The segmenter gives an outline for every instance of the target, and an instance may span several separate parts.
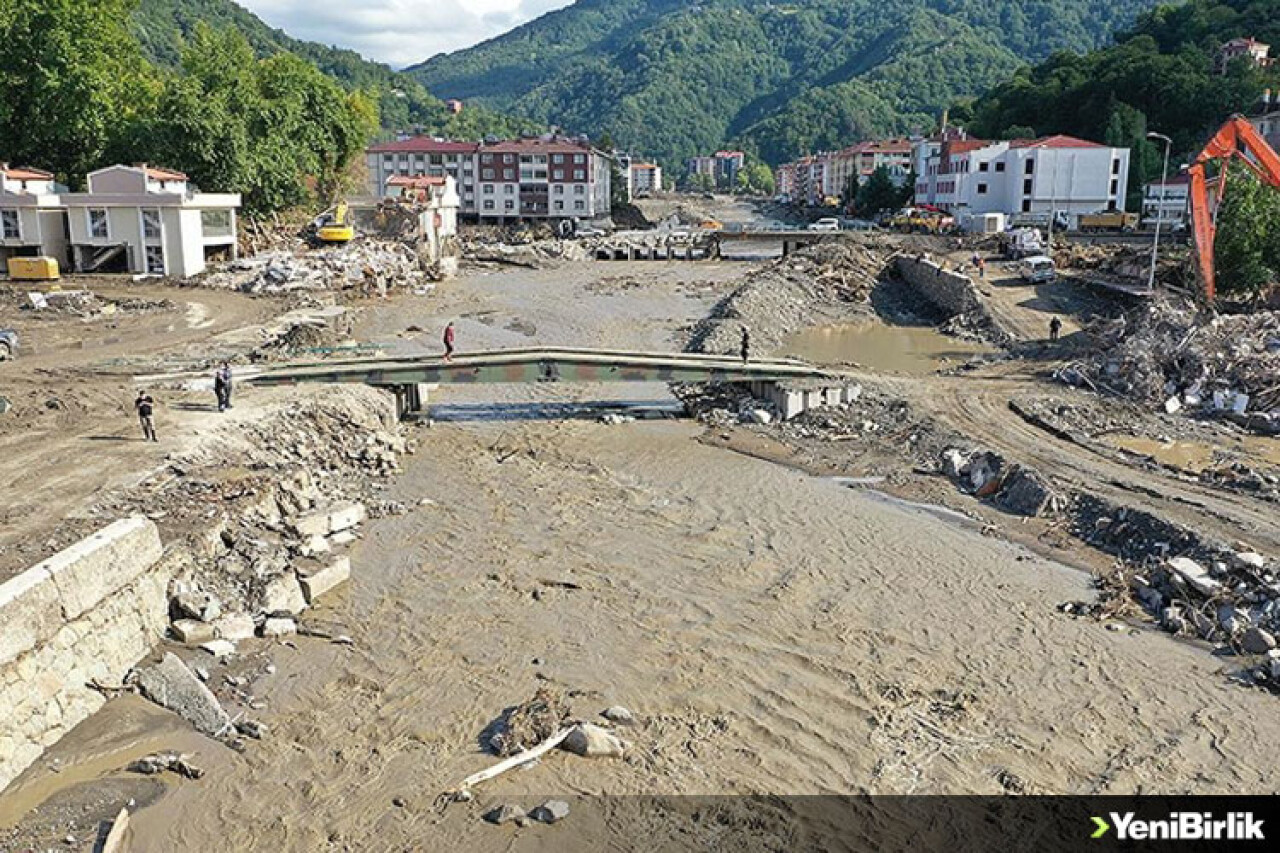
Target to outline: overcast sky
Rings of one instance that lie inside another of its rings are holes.
[[[268,23],[296,38],[354,49],[367,57],[400,67],[422,61],[438,53],[460,49],[497,35],[546,12],[569,5],[573,0],[359,0],[235,0]]]

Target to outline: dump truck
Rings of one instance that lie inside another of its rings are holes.
[[[1078,230],[1086,232],[1128,232],[1136,230],[1140,219],[1139,214],[1112,210],[1079,215]]]

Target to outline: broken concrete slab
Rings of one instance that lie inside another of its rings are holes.
[[[179,641],[189,645],[197,645],[215,639],[216,634],[214,625],[196,619],[185,618],[174,620],[170,626],[170,630]]]
[[[290,571],[270,581],[263,590],[262,611],[268,614],[279,613],[298,614],[307,608],[306,598],[295,574]]]
[[[265,620],[262,631],[262,637],[278,637],[292,635],[297,633],[297,626],[295,620],[291,618],[277,617],[270,617]]]
[[[318,511],[299,516],[290,522],[290,526],[294,533],[300,537],[307,540],[317,536],[323,537],[329,533],[329,513],[324,511]]]
[[[367,512],[364,504],[352,502],[338,507],[332,510],[329,515],[329,532],[338,533],[354,527],[363,522],[367,517]]]
[[[1220,583],[1212,578],[1207,570],[1192,559],[1182,556],[1169,558],[1167,565],[1175,574],[1203,595],[1208,596],[1212,595],[1221,587]]]
[[[324,567],[319,568],[302,570],[299,575],[299,580],[306,602],[313,606],[317,599],[348,580],[350,576],[350,558],[343,556],[334,560]]]
[[[256,635],[256,627],[254,619],[246,614],[230,614],[219,619],[214,623],[215,637],[221,639],[235,641],[251,638]]]
[[[1041,515],[1054,503],[1055,495],[1048,483],[1037,471],[1022,465],[1014,464],[1005,476],[995,499],[997,505],[1008,512],[1029,517],[1036,517]]]
[[[138,683],[143,695],[152,701],[176,713],[191,723],[196,730],[216,738],[231,726],[230,718],[214,695],[174,653],[167,653],[158,664],[137,669]]]
[[[222,639],[214,639],[200,644],[199,648],[209,653],[217,660],[222,660],[235,654],[237,649],[235,643]]]

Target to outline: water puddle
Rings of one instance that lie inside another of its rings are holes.
[[[786,343],[785,350],[788,355],[819,364],[857,364],[873,370],[914,375],[926,375],[964,362],[975,356],[996,352],[992,347],[947,336],[929,326],[892,326],[872,321],[812,328],[795,335]]]
[[[1218,456],[1241,458],[1246,464],[1280,466],[1280,440],[1259,436],[1248,436],[1234,439],[1222,445],[1216,445],[1205,442],[1175,440],[1163,441],[1142,436],[1124,435],[1107,435],[1101,437],[1101,441],[1109,446],[1150,457],[1160,464],[1195,473],[1200,473],[1213,466]]]

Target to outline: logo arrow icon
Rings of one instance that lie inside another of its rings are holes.
[[[1095,830],[1090,837],[1093,839],[1099,838],[1106,834],[1111,828],[1107,822],[1104,819],[1097,816],[1090,817],[1096,826]]]

